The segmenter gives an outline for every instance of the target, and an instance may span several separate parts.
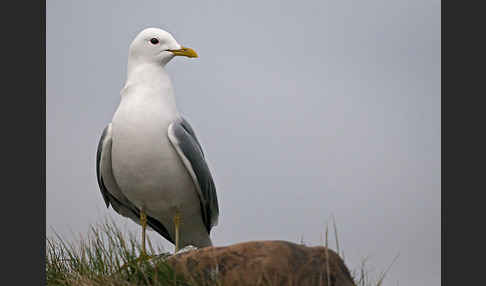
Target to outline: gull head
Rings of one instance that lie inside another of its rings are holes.
[[[147,28],[140,32],[131,43],[129,49],[129,59],[135,60],[139,62],[151,63],[152,62],[158,63],[164,66],[175,56],[198,57],[197,53],[193,49],[185,47],[179,44],[169,32],[156,28]]]

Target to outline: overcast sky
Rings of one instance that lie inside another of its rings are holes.
[[[109,215],[129,230],[141,231],[134,223],[116,214],[113,209],[106,209],[96,181],[95,168],[96,149],[102,130],[110,121],[120,101],[120,91],[126,78],[128,46],[137,33],[147,27],[159,27],[172,33],[179,43],[195,49],[201,58],[175,58],[167,67],[173,81],[178,107],[194,127],[204,148],[216,183],[221,213],[219,223],[211,232],[214,245],[225,245],[252,240],[278,239],[315,245],[321,244],[326,222],[332,214],[336,217],[340,244],[350,270],[357,268],[362,259],[368,256],[373,275],[385,269],[399,252],[400,256],[385,281],[390,285],[440,285],[441,126],[440,117],[440,1],[413,0],[327,1],[62,1],[47,0],[47,226],[67,236],[71,233],[87,233],[89,225]],[[171,245],[151,231],[149,237],[172,250]]]

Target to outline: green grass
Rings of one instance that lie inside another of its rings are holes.
[[[170,266],[166,264],[164,259],[170,255],[160,246],[154,247],[147,236],[147,254],[156,256],[156,258],[140,262],[136,261],[141,249],[140,241],[137,239],[138,235],[131,232],[123,232],[111,219],[107,219],[102,223],[92,226],[86,236],[74,242],[68,242],[62,237],[55,233],[52,237],[46,238],[46,269],[47,285],[106,285],[110,286],[127,285],[188,285],[180,275],[176,275]],[[398,255],[388,268],[377,276],[372,275],[367,263],[368,259],[364,259],[358,268],[350,271],[357,286],[382,286],[385,277]],[[336,225],[333,219],[335,241],[338,254],[343,258],[345,254],[340,252]],[[328,226],[325,231],[326,237],[324,246],[328,247]]]
[[[369,257],[362,258],[360,265],[357,269],[350,270],[351,277],[357,286],[382,286],[385,278],[388,272],[399,257],[398,253],[386,270],[380,272],[377,276],[370,274],[372,272],[368,264]],[[343,260],[345,263],[344,252],[340,252],[338,233],[334,216],[331,217],[333,225],[336,248],[336,252]],[[325,245],[326,249],[329,246],[328,241],[329,224],[327,222],[325,232]]]
[[[169,255],[160,247],[153,248],[151,241],[147,238],[147,254],[156,256],[155,259],[147,260],[137,263],[137,259],[141,249],[141,245],[133,233],[124,234],[112,220],[91,227],[87,236],[74,243],[68,243],[60,236],[56,234],[46,240],[46,269],[47,285],[178,285],[186,285],[181,276],[176,277],[172,269],[165,263],[163,258]]]

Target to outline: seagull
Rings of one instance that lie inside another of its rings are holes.
[[[218,223],[219,209],[216,188],[201,145],[191,125],[177,110],[172,83],[165,68],[169,61],[178,56],[197,58],[197,53],[192,49],[180,45],[169,32],[156,28],[147,28],[140,32],[129,45],[129,50],[126,82],[120,93],[121,100],[111,122],[104,129],[98,144],[96,166],[98,184],[107,209],[110,205],[117,213],[134,221],[142,226],[142,245],[141,256],[146,256],[145,240],[147,226],[175,245],[175,252],[186,246],[204,247],[211,246],[210,231]]]

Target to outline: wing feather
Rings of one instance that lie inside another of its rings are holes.
[[[183,118],[178,118],[169,125],[168,134],[169,139],[180,157],[191,176],[198,192],[201,206],[202,218],[208,232],[209,233],[212,227],[218,224],[219,210],[216,188],[209,168],[207,163],[201,146],[191,125]]]

